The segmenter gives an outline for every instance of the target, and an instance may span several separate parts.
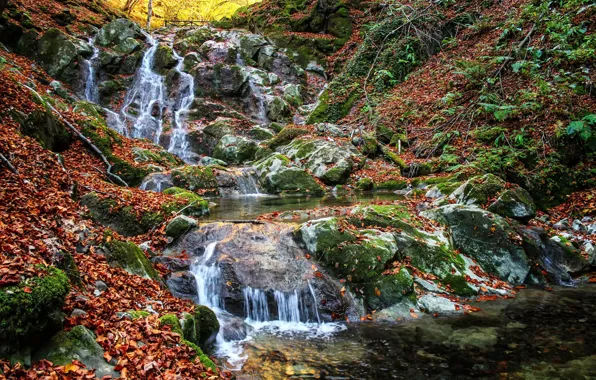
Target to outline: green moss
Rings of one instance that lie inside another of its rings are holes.
[[[212,310],[205,306],[201,305],[197,305],[195,308],[195,315],[194,313],[195,324],[198,328],[199,344],[202,346],[215,337],[220,329],[220,325],[216,315]]]
[[[161,279],[159,274],[153,267],[151,263],[147,258],[142,250],[138,246],[131,242],[127,242],[116,240],[112,240],[105,244],[105,248],[108,252],[107,256],[107,260],[110,265],[119,267],[132,274],[147,278],[150,278],[161,283]]]
[[[43,340],[61,327],[63,319],[62,307],[69,290],[68,278],[64,272],[55,268],[47,268],[43,275],[22,281],[19,285],[0,288],[0,340],[16,347],[37,343]]]
[[[182,343],[188,346],[196,352],[195,357],[198,357],[201,363],[208,368],[210,368],[214,371],[217,372],[217,367],[213,362],[208,356],[204,354],[200,347],[193,343],[193,342],[186,340],[182,340]]]
[[[406,188],[407,186],[407,181],[403,180],[390,180],[386,181],[375,184],[375,189],[378,190],[402,190]]]
[[[378,310],[392,306],[396,304],[409,295],[413,293],[413,278],[407,269],[403,268],[399,273],[391,275],[381,275],[366,285],[364,289],[364,297],[370,310]]]
[[[133,320],[141,318],[145,318],[151,315],[150,313],[144,310],[130,310],[126,312],[131,316]]]
[[[159,146],[156,146],[157,151],[149,150],[150,149],[133,148],[133,153],[135,156],[135,161],[141,163],[151,163],[159,165],[168,168],[183,165],[183,161],[174,155],[168,152]]]
[[[357,183],[356,185],[358,189],[365,191],[373,190],[374,184],[371,178],[361,178]]]
[[[172,170],[172,181],[175,186],[193,191],[202,190],[207,190],[206,194],[218,194],[218,186],[216,178],[212,168],[208,167],[194,166],[185,166],[183,167]]]
[[[162,204],[162,209],[166,214],[170,214],[174,212],[177,212],[183,208],[182,214],[189,216],[201,216],[209,213],[209,203],[205,200],[195,193],[187,190],[176,187],[165,189],[164,194],[171,195],[176,198],[177,202],[166,203]]]
[[[393,227],[415,235],[417,234],[416,227],[420,224],[411,215],[405,206],[397,205],[370,205],[366,206],[358,206],[353,209],[346,219],[357,227]]]
[[[291,142],[296,138],[309,133],[308,130],[292,127],[286,127],[280,131],[276,136],[271,139],[266,143],[269,148],[274,149],[280,146],[289,144]]]
[[[470,297],[476,295],[476,292],[469,285],[463,276],[459,275],[453,275],[449,274],[442,279],[441,282],[446,285],[449,285],[450,289],[456,294],[465,297]]]
[[[171,327],[171,331],[178,334],[182,337],[183,337],[182,327],[178,318],[175,314],[165,314],[159,318],[160,326],[161,327],[165,326],[169,326]]]

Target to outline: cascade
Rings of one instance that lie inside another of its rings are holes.
[[[261,195],[261,192],[259,190],[257,178],[253,168],[246,168],[241,171],[241,174],[237,178],[237,186],[238,192],[242,195]]]
[[[164,78],[152,69],[155,57],[159,44],[151,35],[147,34],[145,35],[151,46],[145,53],[143,57],[141,66],[138,71],[132,87],[127,94],[125,98],[124,105],[120,112],[121,117],[125,119],[132,119],[132,130],[131,137],[138,138],[147,138],[158,144],[162,133],[163,115],[165,107],[165,101],[164,97],[165,91]],[[128,112],[129,108],[133,105],[138,108],[138,115],[136,118]]]
[[[277,321],[296,324],[301,323],[320,323],[318,311],[314,306],[308,306],[308,301],[314,301],[313,305],[316,305],[316,297],[313,289],[309,281],[309,290],[305,291],[296,289],[290,292],[273,291],[274,300],[277,306]],[[268,301],[266,292],[261,289],[255,289],[248,287],[243,290],[245,305],[245,310],[246,318],[251,322],[267,322],[272,321],[272,316],[269,310]]]
[[[175,154],[188,163],[193,155],[189,149],[189,144],[187,140],[187,131],[185,125],[185,119],[194,100],[194,80],[193,76],[183,71],[184,63],[184,58],[178,55],[172,47],[173,54],[178,63],[175,68],[180,77],[179,83],[179,96],[176,100],[174,115],[174,122],[172,134],[170,138],[170,144],[168,148],[168,152]]]
[[[94,67],[99,58],[100,49],[95,45],[95,38],[90,38],[89,43],[93,49],[93,54],[90,59],[85,61],[85,63],[87,70],[85,88],[85,98],[87,101],[96,103],[98,95],[97,90],[95,67]]]
[[[195,277],[197,283],[198,297],[198,303],[212,308],[223,309],[223,304],[220,297],[221,277],[221,271],[216,262],[216,260],[212,260],[217,246],[217,242],[213,242],[207,246],[202,257],[193,264],[191,271]]]

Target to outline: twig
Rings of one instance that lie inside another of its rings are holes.
[[[173,215],[175,217],[179,215],[185,210],[193,205],[200,200],[195,200],[190,203],[183,208],[181,209]]]
[[[29,86],[23,84],[23,86],[30,90],[32,92],[38,97],[40,101],[48,107],[68,126],[71,131],[97,155],[98,155],[107,167],[106,171],[107,175],[115,180],[125,187],[128,187],[128,185],[122,178],[115,174],[111,172],[113,167],[104,154],[86,137],[75,127],[58,111],[50,104],[44,101],[40,94]]]
[[[19,173],[17,169],[12,164],[9,159],[5,157],[1,152],[0,154],[0,158],[4,163],[14,174],[19,175]]]

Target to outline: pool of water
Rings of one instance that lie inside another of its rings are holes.
[[[210,221],[227,220],[254,220],[260,215],[276,212],[313,209],[324,207],[345,207],[360,203],[364,204],[382,201],[391,201],[403,198],[393,193],[354,193],[347,195],[337,195],[329,194],[321,197],[311,196],[272,196],[268,195],[235,197],[225,198],[214,198],[209,200],[218,205],[210,208],[210,215],[204,217],[200,220]]]
[[[319,337],[289,334],[256,333],[252,339],[244,344],[244,353],[247,357],[242,369],[235,372],[238,379],[503,379],[596,379],[596,285],[583,285],[577,288],[557,288],[552,292],[535,289],[521,290],[516,298],[479,303],[480,311],[472,314],[443,318],[421,317],[412,321],[392,324],[371,322],[347,324],[345,330],[331,336]]]

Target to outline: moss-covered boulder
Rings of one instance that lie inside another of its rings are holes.
[[[197,328],[198,343],[201,347],[205,347],[215,342],[216,337],[220,329],[220,325],[216,315],[212,310],[205,306],[201,305],[196,305],[194,315],[195,323],[195,328]]]
[[[266,115],[269,120],[277,122],[282,122],[286,120],[291,114],[291,110],[288,104],[282,97],[272,96],[265,96],[264,102],[265,104]]]
[[[101,378],[105,376],[119,377],[119,373],[114,370],[114,366],[108,364],[104,358],[104,352],[102,348],[96,341],[95,334],[83,326],[79,325],[74,327],[69,331],[63,331],[55,335],[34,354],[34,361],[45,359],[50,361],[55,365],[67,365],[76,360],[84,364],[87,369],[96,369],[95,375]]]
[[[74,140],[73,136],[66,127],[49,108],[46,104],[42,104],[46,110],[40,111],[33,111],[27,114],[21,112],[17,110],[11,113],[13,117],[20,125],[20,129],[23,134],[34,138],[45,148],[55,152],[61,152],[67,149]],[[35,100],[40,102],[36,96]]]
[[[504,190],[507,183],[500,178],[492,174],[485,174],[487,175],[474,177],[468,180],[452,193],[451,197],[457,200],[458,203],[468,205],[486,205],[490,199],[494,197]]]
[[[221,139],[215,148],[213,153],[213,157],[231,163],[240,164],[247,161],[253,160],[258,149],[258,144],[253,140],[241,136],[225,135]]]
[[[309,253],[319,255],[331,249],[337,248],[341,244],[345,242],[351,242],[356,240],[356,232],[345,229],[342,225],[340,219],[334,217],[321,219],[304,223],[300,227],[296,232],[299,238],[305,246]]]
[[[263,159],[256,162],[255,165],[260,184],[268,193],[275,194],[283,193],[294,194],[319,194],[323,193],[323,189],[314,179],[310,174],[303,169],[290,166],[290,160],[286,157],[278,153],[274,153]]]
[[[403,180],[399,180],[391,179],[385,181],[379,182],[374,185],[375,190],[390,191],[402,190],[406,189],[408,185],[407,181]]]
[[[54,268],[47,268],[38,276],[21,281],[18,285],[7,286],[0,288],[0,338],[1,346],[8,344],[8,353],[15,349],[38,344],[61,328],[64,316],[62,309],[67,295],[70,289],[68,278],[61,270]]]
[[[213,64],[209,62],[204,62],[197,65],[192,69],[190,73],[195,79],[195,94],[199,97],[209,96],[218,97],[226,96],[229,97],[240,97],[248,84],[249,73],[243,67],[236,65],[231,65],[220,63]]]
[[[105,244],[103,248],[108,263],[112,266],[121,268],[132,274],[157,281],[161,282],[160,276],[142,250],[136,245],[134,243],[116,240],[112,240]]]
[[[405,298],[411,298],[413,295],[413,277],[406,268],[402,268],[397,274],[381,275],[366,284],[363,288],[365,301],[368,307],[373,310],[381,310],[392,306],[400,302]]]
[[[530,194],[524,189],[520,187],[504,190],[499,196],[488,208],[488,210],[502,216],[508,217],[524,221],[531,219],[536,215],[536,206]]]
[[[295,107],[301,106],[304,102],[302,94],[302,89],[300,85],[293,84],[289,84],[284,87],[283,92],[283,99],[289,104]]]
[[[176,187],[172,187],[164,190],[163,194],[172,195],[176,200],[176,202],[162,204],[162,209],[166,214],[170,214],[174,212],[180,212],[184,215],[197,217],[209,214],[209,206],[207,201],[195,193],[187,190]]]
[[[173,52],[172,48],[168,46],[163,44],[159,44],[156,51],[154,58],[152,67],[155,72],[165,75],[168,71],[176,66],[177,62]]]
[[[218,194],[218,184],[213,169],[209,167],[205,167],[190,165],[189,165],[171,170],[172,180],[174,186],[192,191],[200,191],[206,194]]]
[[[368,191],[373,190],[374,186],[374,182],[369,178],[360,178],[356,184],[356,187],[360,190],[364,191]]]
[[[258,126],[253,126],[249,132],[249,136],[254,139],[258,141],[262,141],[271,139],[275,135],[273,131],[267,128],[262,127],[257,125]]]
[[[130,38],[137,39],[142,37],[141,29],[137,24],[130,20],[126,19],[116,19],[102,27],[99,31],[97,37],[97,44],[104,47],[109,47],[114,46],[123,42]]]
[[[530,269],[527,256],[523,249],[513,241],[513,239],[522,240],[519,236],[507,222],[504,218],[479,208],[461,205],[448,205],[423,212],[422,215],[438,221],[448,227],[455,248],[476,260],[486,272],[496,275],[506,281],[514,283],[522,283],[526,278]]]
[[[41,65],[48,74],[55,78],[73,84],[78,74],[77,62],[77,58],[80,52],[78,45],[73,42],[68,36],[58,29],[52,28],[47,31],[38,41],[37,52],[37,58]]]
[[[181,236],[188,231],[193,227],[197,225],[197,221],[184,215],[180,215],[173,219],[167,226],[165,232],[167,237],[171,237],[175,239]]]
[[[297,139],[288,145],[277,149],[283,154],[290,158],[297,165],[302,165],[312,173],[316,177],[320,179],[327,185],[333,185],[342,184],[346,182],[352,172],[358,168],[364,162],[364,158],[357,149],[350,144],[339,144],[325,140],[315,140]]]
[[[347,216],[347,220],[352,224],[358,227],[391,227],[399,229],[411,234],[415,235],[417,231],[415,226],[418,224],[414,219],[412,215],[405,206],[399,205],[359,205],[352,209]]]
[[[178,158],[178,157],[167,151],[160,146],[156,145],[154,149],[146,149],[135,147],[132,150],[134,156],[135,162],[145,164],[155,164],[161,166],[165,168],[169,168],[179,166],[183,164],[183,161]]]
[[[122,235],[127,236],[134,236],[143,234],[162,223],[165,220],[161,214],[149,211],[140,211],[140,216],[137,216],[132,206],[119,206],[116,200],[109,198],[103,198],[95,192],[91,192],[82,197],[80,201],[81,205],[88,207],[90,217],[98,223],[111,228]]]
[[[267,142],[267,146],[272,149],[275,149],[281,146],[286,145],[292,142],[296,138],[309,133],[309,131],[305,129],[293,127],[284,127],[277,135]]]

